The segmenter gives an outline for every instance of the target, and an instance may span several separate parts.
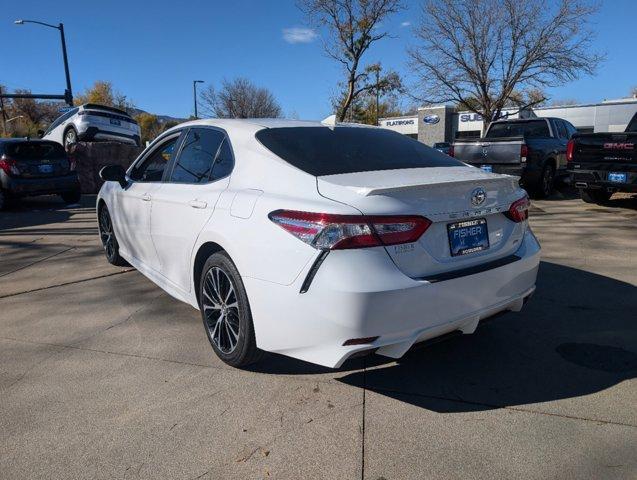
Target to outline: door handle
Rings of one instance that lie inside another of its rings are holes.
[[[189,203],[190,206],[194,208],[201,209],[205,209],[207,206],[207,202],[198,200],[191,200]]]
[[[146,201],[147,202],[151,200],[151,196],[148,194],[146,193],[142,195],[141,198],[142,201]]]

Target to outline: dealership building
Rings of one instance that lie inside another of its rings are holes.
[[[458,138],[479,138],[484,123],[481,116],[471,112],[457,111],[454,107],[445,105],[418,108],[418,115],[387,118],[379,119],[379,125],[409,136],[429,145],[439,142],[452,142]],[[610,100],[595,104],[589,104],[541,107],[522,110],[516,109],[504,110],[502,118],[528,118],[557,117],[567,120],[581,132],[620,132],[624,130],[632,117],[637,111],[637,98]]]

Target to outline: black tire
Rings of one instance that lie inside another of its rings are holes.
[[[244,367],[261,359],[264,353],[257,348],[250,308],[246,292],[239,273],[234,264],[225,252],[218,252],[211,255],[204,264],[199,284],[199,300],[201,313],[205,331],[212,348],[220,359],[225,363],[234,367]]]
[[[580,196],[583,201],[587,203],[592,203],[600,205],[606,204],[610,200],[612,193],[605,190],[587,189],[579,189]]]
[[[63,201],[67,204],[75,204],[80,202],[81,196],[81,192],[78,190],[74,190],[76,191],[65,192],[61,194],[60,195]]]
[[[554,187],[555,179],[555,168],[552,164],[547,162],[544,166],[537,184],[533,190],[533,197],[536,199],[542,199],[548,197],[552,192]]]
[[[7,195],[1,188],[0,190],[0,211],[4,210],[6,209],[9,202],[8,201]]]
[[[64,148],[68,151],[71,145],[77,143],[78,139],[78,135],[77,132],[74,127],[70,127],[65,130],[63,138],[63,144]]]
[[[98,212],[98,226],[100,239],[104,248],[107,261],[111,264],[117,266],[129,266],[128,262],[119,255],[119,246],[114,231],[110,214],[106,206],[102,206]]]

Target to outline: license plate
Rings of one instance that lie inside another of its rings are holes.
[[[44,164],[38,166],[38,169],[40,173],[52,173],[53,171],[53,165]]]
[[[454,256],[464,255],[481,251],[489,248],[489,242],[487,226],[487,221],[483,218],[459,222],[451,223],[447,225],[451,255]]]
[[[493,172],[493,167],[490,165],[482,165],[481,164],[480,169],[486,172],[491,173]]]
[[[609,172],[608,177],[608,182],[626,183],[627,181],[627,173]]]
[[[121,121],[119,119],[115,119],[111,118],[110,121],[111,124],[114,125],[119,126],[121,125]]]

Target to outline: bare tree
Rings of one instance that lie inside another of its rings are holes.
[[[199,99],[202,112],[207,116],[212,116],[220,118],[276,118],[281,117],[281,108],[272,93],[265,88],[256,86],[246,78],[237,78],[231,81],[223,80],[221,89],[218,93],[212,85],[202,90]]]
[[[373,43],[388,36],[388,33],[381,30],[381,23],[390,16],[403,8],[401,0],[298,0],[300,7],[314,25],[328,29],[328,38],[323,41],[326,54],[342,64],[346,72],[345,91],[337,116],[339,121],[344,121],[352,104],[358,96],[375,88],[377,84],[373,66],[362,67],[361,62],[363,56]],[[378,81],[387,85],[393,80],[386,75]]]
[[[538,98],[537,93],[548,87],[558,86],[578,78],[583,74],[592,74],[604,57],[592,50],[594,36],[587,26],[591,17],[597,10],[597,6],[584,0],[558,0],[554,2],[538,0],[424,0],[421,22],[414,31],[421,45],[409,51],[413,67],[420,80],[421,92],[420,99],[426,103],[441,103],[452,102],[484,117],[485,129],[492,120],[499,117],[503,108],[512,103],[527,107],[544,102],[545,98]]]
[[[632,87],[630,92],[630,96],[634,98],[637,98],[637,86],[633,86],[635,87]]]

